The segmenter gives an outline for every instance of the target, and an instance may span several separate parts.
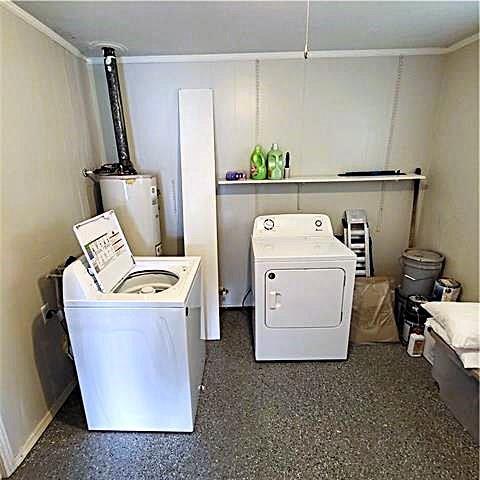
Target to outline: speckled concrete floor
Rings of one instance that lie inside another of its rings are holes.
[[[258,363],[254,361],[246,314],[239,311],[223,312],[223,340],[210,344],[204,379],[206,389],[200,401],[195,434],[96,433],[87,431],[79,394],[73,394],[19,469],[13,479],[224,479],[423,479],[478,479],[478,452],[468,435],[446,409],[440,400],[427,363],[422,359],[410,359],[400,345],[353,347],[347,362]]]

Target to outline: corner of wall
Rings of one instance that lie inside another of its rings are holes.
[[[433,127],[430,164],[428,174],[430,187],[424,192],[421,217],[419,225],[419,246],[440,251],[446,256],[445,275],[453,276],[463,284],[463,299],[467,301],[479,301],[478,268],[479,235],[478,226],[478,192],[479,188],[478,169],[478,89],[478,38],[448,52],[445,58],[442,82]],[[459,208],[468,209],[468,214],[458,215]]]
[[[2,419],[0,417],[0,478],[6,478],[12,474],[15,469],[14,459],[14,455],[11,449],[6,430],[3,423]]]
[[[2,335],[0,371],[0,453],[5,474],[13,473],[46,428],[73,388],[74,371],[62,348],[64,332],[56,322],[43,323],[39,309],[49,296],[52,285],[44,293],[40,283],[48,272],[64,261],[65,256],[79,252],[70,226],[78,219],[90,214],[86,199],[91,182],[81,176],[81,167],[98,160],[97,155],[102,153],[101,131],[96,125],[94,97],[84,58],[68,48],[11,2],[0,2],[1,31],[2,55],[2,85],[9,94],[2,100],[2,120],[8,118],[3,127],[2,158],[8,156],[10,162],[1,164],[5,174],[2,178],[2,221],[1,252],[8,252],[15,269],[2,266],[0,292]],[[26,142],[24,131],[29,131],[30,142]],[[14,287],[23,284],[22,293]],[[17,218],[26,218],[26,222],[19,222]],[[21,190],[22,202],[17,199]]]

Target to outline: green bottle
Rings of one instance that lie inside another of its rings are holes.
[[[273,143],[271,149],[267,155],[268,178],[272,180],[279,180],[283,179],[284,162],[283,161],[283,154],[276,143]]]
[[[254,180],[264,180],[267,176],[267,172],[265,154],[261,146],[262,145],[256,145],[251,155],[250,160],[250,178]]]

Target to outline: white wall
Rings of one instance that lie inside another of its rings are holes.
[[[383,169],[398,58],[394,57],[380,58],[361,58],[312,59],[306,64],[297,60],[261,61],[260,66],[260,141],[267,149],[273,140],[292,153],[292,175],[333,174],[347,170]],[[217,177],[222,177],[227,169],[248,169],[249,157],[255,142],[255,62],[219,62],[215,63],[173,63],[125,64],[121,66],[121,79],[129,126],[131,147],[138,170],[158,175],[164,199],[162,226],[167,254],[181,253],[182,232],[179,187],[178,109],[176,92],[180,88],[214,88]],[[248,262],[249,240],[254,217],[263,213],[322,212],[330,215],[338,233],[343,211],[352,207],[365,208],[375,230],[380,196],[380,184],[330,185],[302,186],[298,195],[296,186],[222,187],[218,190],[220,283],[231,291],[225,304],[238,305],[249,284]],[[426,167],[429,162],[433,119],[441,81],[443,57],[439,56],[405,57],[397,126],[394,133],[391,167],[411,171],[416,167]],[[411,200],[411,185],[403,184],[387,184],[384,222],[374,234],[375,262],[378,274],[397,274],[400,253],[407,246]],[[95,65],[95,77],[108,156],[113,162],[116,158],[103,66]]]
[[[73,380],[73,367],[62,351],[63,331],[54,318],[45,326],[40,315],[40,306],[53,295],[53,286],[43,278],[69,255],[80,253],[71,228],[73,223],[92,215],[92,182],[81,177],[81,169],[87,166],[94,167],[103,153],[97,148],[96,127],[92,110],[91,84],[85,62],[74,56],[7,10],[0,8],[1,43],[1,226],[0,245],[2,256],[1,268],[0,337],[0,425],[0,435],[11,455],[7,460],[9,468],[16,467],[51,418],[48,412],[58,406],[58,400]]]
[[[419,232],[419,245],[441,251],[446,257],[445,274],[457,278],[463,285],[463,300],[472,301],[479,301],[479,152],[478,144],[479,128],[479,114],[478,41],[447,56],[438,111],[436,118],[432,163],[428,173],[430,178],[429,187],[425,194]]]

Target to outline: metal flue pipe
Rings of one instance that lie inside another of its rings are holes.
[[[132,164],[130,157],[125,121],[118,73],[115,49],[110,47],[103,47],[104,63],[106,77],[108,88],[112,117],[116,144],[119,162],[118,169],[118,174],[137,174]]]

